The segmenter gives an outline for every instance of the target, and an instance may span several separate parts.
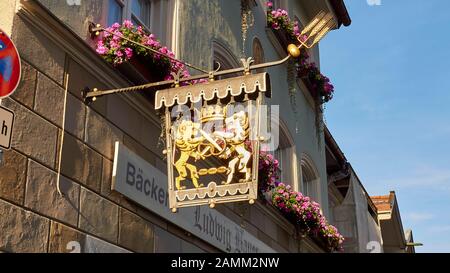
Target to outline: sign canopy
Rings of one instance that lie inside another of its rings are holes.
[[[15,46],[9,37],[0,29],[0,99],[10,96],[16,89],[19,83],[21,76],[21,68],[20,57]]]

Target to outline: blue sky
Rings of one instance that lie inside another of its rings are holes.
[[[367,0],[345,0],[352,22],[351,26],[342,28],[329,34],[320,44],[322,72],[330,78],[335,87],[335,98],[326,105],[326,121],[328,126],[368,191],[372,195],[386,195],[391,189],[396,191],[404,228],[412,228],[415,241],[424,243],[423,247],[416,248],[417,252],[450,252],[450,95],[449,81],[450,77],[450,0],[381,0],[381,5],[368,5]]]

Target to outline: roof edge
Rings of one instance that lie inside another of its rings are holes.
[[[329,0],[330,3],[338,19],[338,24],[340,28],[341,23],[342,24],[347,27],[351,25],[351,19],[345,4],[343,0]]]

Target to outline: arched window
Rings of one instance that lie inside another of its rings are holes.
[[[287,1],[285,0],[274,0],[272,1],[273,5],[273,9],[286,9],[287,7]]]
[[[237,59],[231,51],[226,47],[217,41],[213,41],[212,45],[213,51],[213,58],[214,70],[218,69],[220,63],[220,70],[225,70],[235,68],[241,66]],[[239,76],[235,74],[228,74],[230,75],[225,75],[218,78],[219,79],[234,77]]]
[[[318,173],[315,167],[313,162],[307,155],[303,155],[300,162],[301,168],[301,191],[304,195],[308,196],[315,201],[318,202],[320,201],[320,186]]]
[[[280,175],[280,181],[285,184],[293,186],[295,190],[297,187],[297,181],[296,176],[297,170],[295,162],[297,162],[296,155],[296,150],[294,142],[292,137],[289,132],[288,128],[284,122],[280,119],[279,124],[272,124],[272,126],[279,126],[279,136],[278,141],[279,141],[277,149],[273,153],[274,157],[279,161]]]
[[[254,63],[252,64],[260,64],[265,62],[264,52],[263,48],[259,39],[255,37],[253,40],[252,49],[252,54],[254,59]],[[257,73],[261,73],[264,72],[264,69],[260,69],[256,70]]]

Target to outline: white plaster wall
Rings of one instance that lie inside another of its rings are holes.
[[[9,36],[11,36],[12,29],[13,23],[13,18],[15,14],[16,10],[19,6],[19,0],[6,0],[8,1],[3,0],[5,1],[0,1],[0,29]]]
[[[356,176],[352,172],[350,179],[348,192],[343,202],[334,208],[335,220],[335,225],[347,240],[347,241],[344,245],[345,252],[353,252],[366,253],[374,250],[373,247],[382,252],[382,242],[380,228],[368,211],[368,205],[364,190],[361,185]]]

